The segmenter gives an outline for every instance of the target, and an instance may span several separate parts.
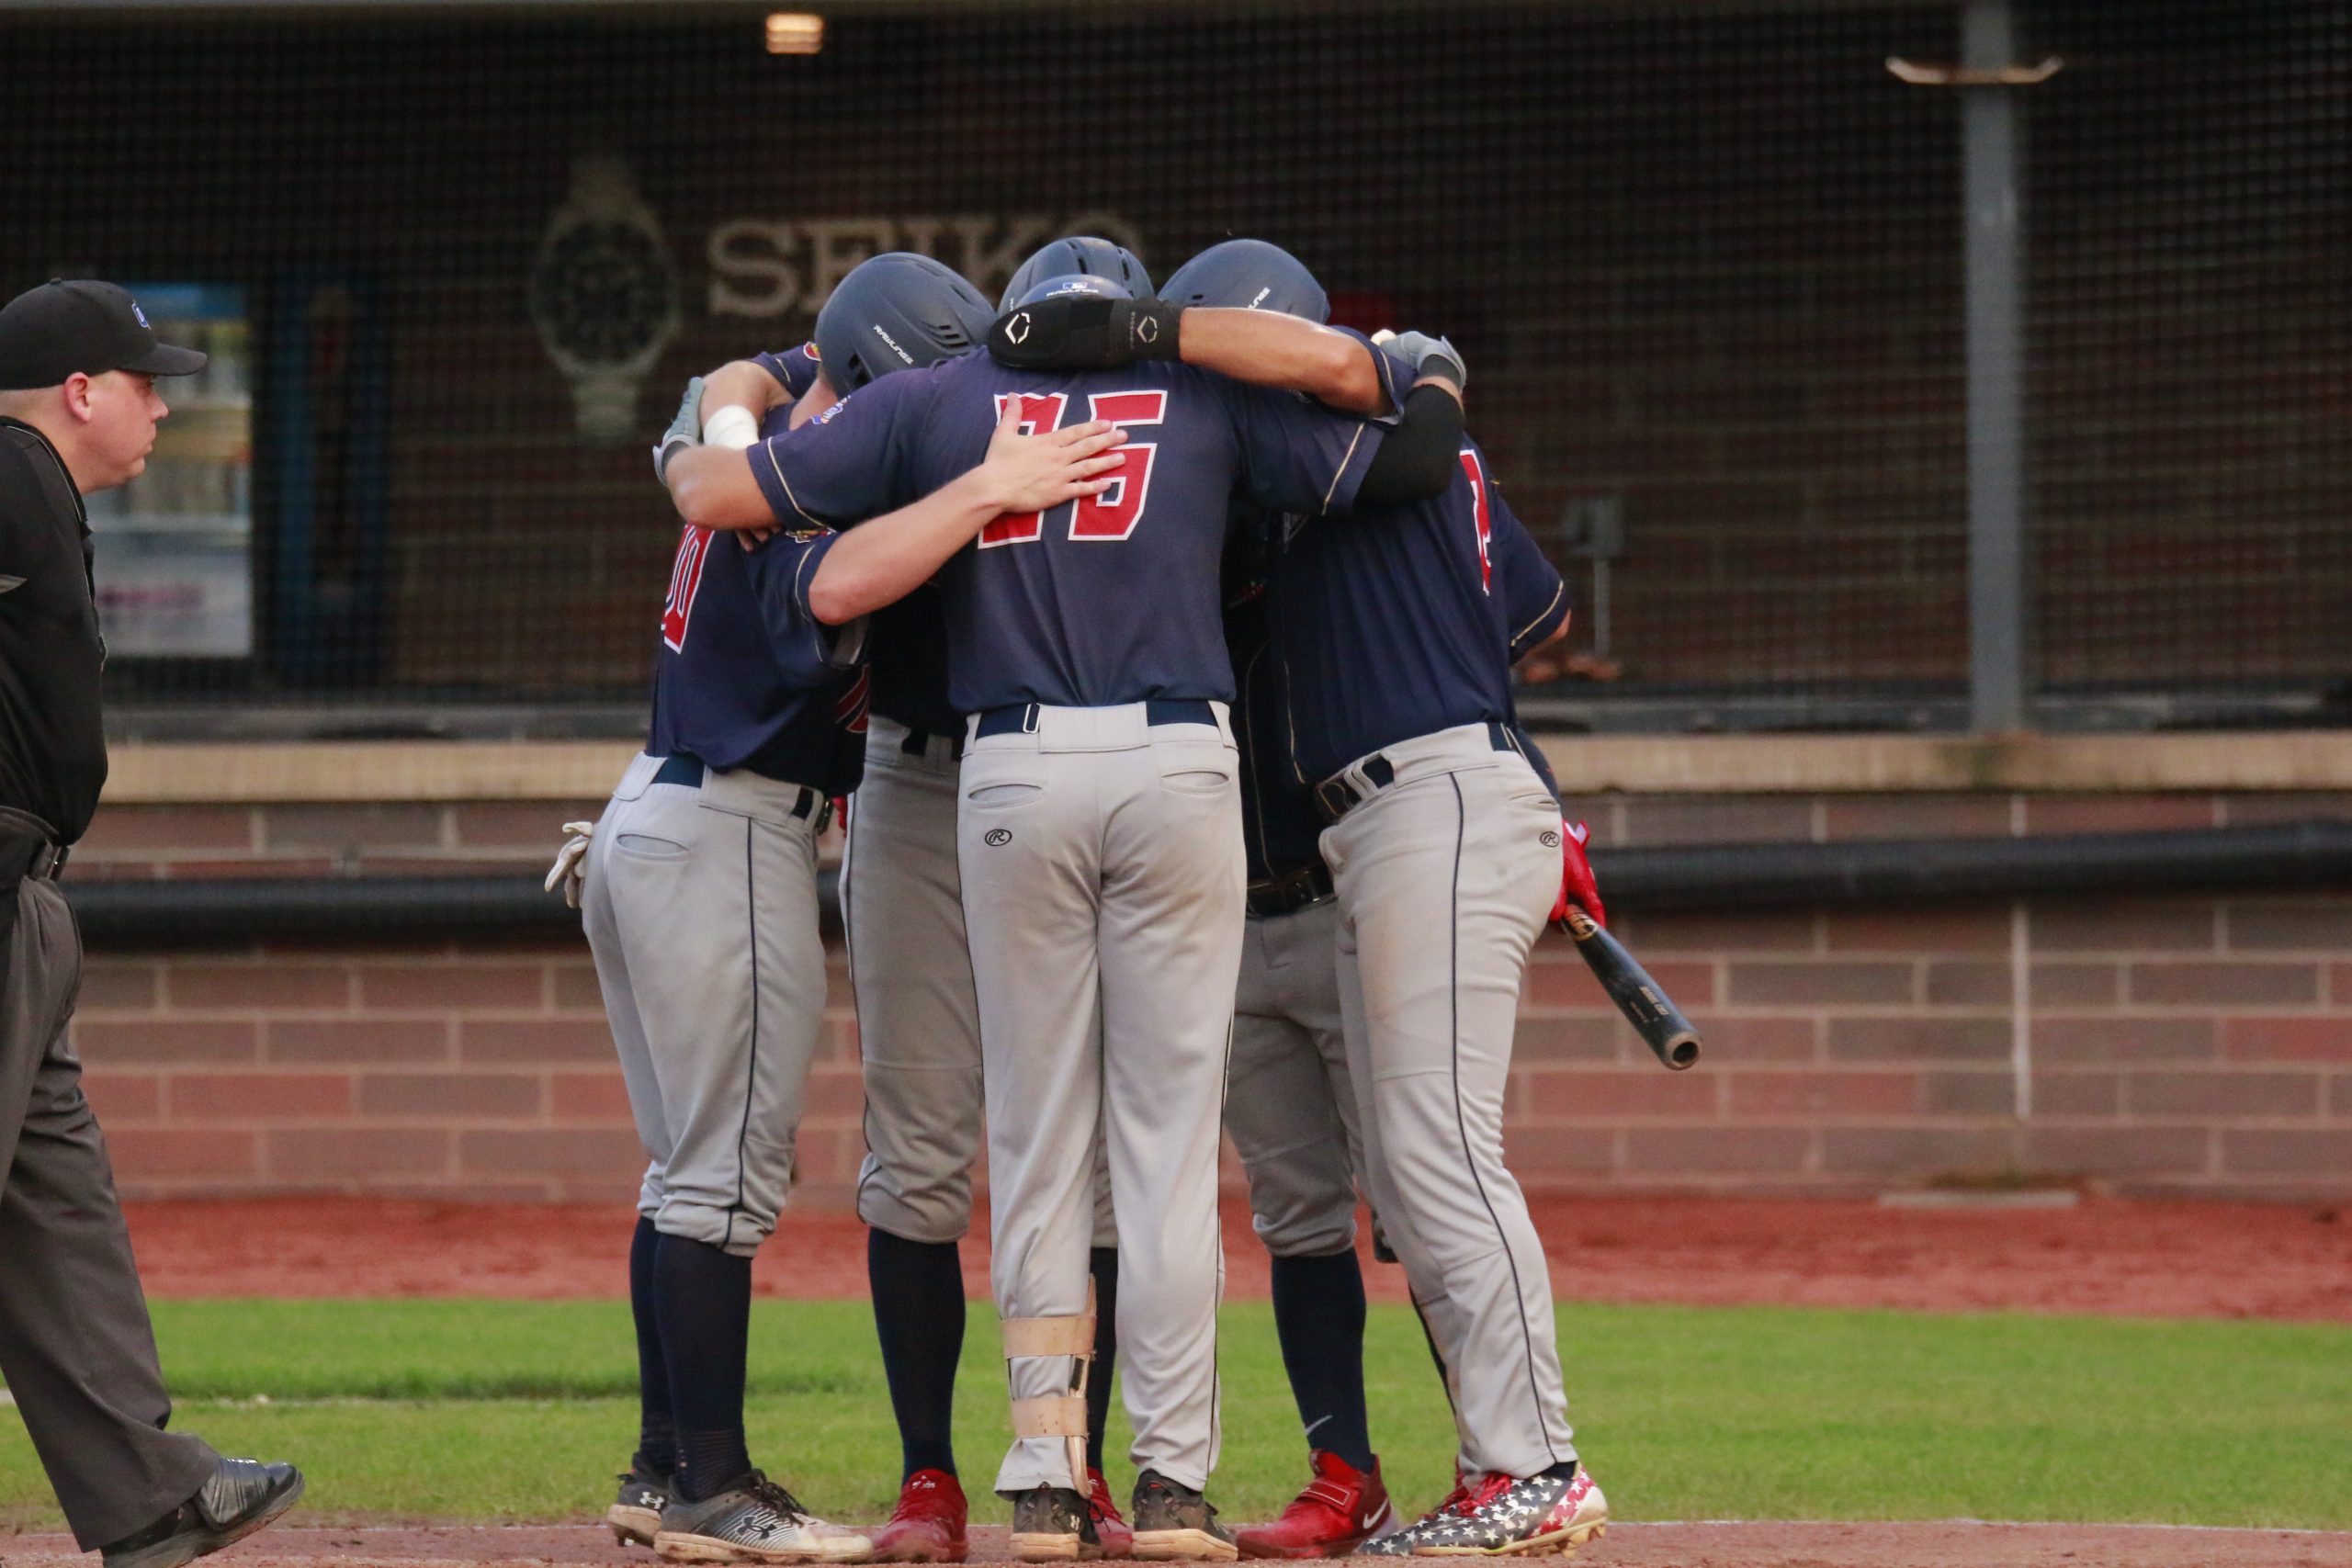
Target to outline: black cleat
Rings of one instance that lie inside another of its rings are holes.
[[[237,1541],[273,1522],[297,1502],[305,1484],[300,1472],[290,1465],[242,1459],[220,1459],[213,1474],[194,1496],[145,1529],[101,1549],[104,1568],[175,1568]]]
[[[1218,1522],[1216,1512],[1200,1491],[1186,1487],[1151,1470],[1140,1472],[1133,1495],[1134,1554],[1137,1559],[1170,1561],[1233,1561],[1239,1554],[1233,1536]]]
[[[1101,1559],[1104,1553],[1088,1497],[1071,1488],[1043,1484],[1013,1495],[1012,1550],[1017,1560],[1033,1562]]]

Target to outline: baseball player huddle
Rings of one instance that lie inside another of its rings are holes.
[[[913,254],[876,256],[839,284],[806,347],[733,363],[694,381],[654,460],[684,523],[662,612],[650,733],[596,824],[576,824],[553,874],[581,906],[648,1161],[629,1266],[643,1396],[639,1445],[607,1518],[673,1562],[962,1561],[968,1517],[950,1431],[966,1314],[958,1252],[983,1137],[1014,1438],[995,1475],[1023,1561],[1567,1552],[1602,1530],[1607,1506],[1572,1446],[1543,1247],[1501,1155],[1502,1115],[1521,975],[1533,939],[1567,897],[1601,915],[1580,843],[1512,706],[1510,664],[1566,629],[1567,597],[1464,431],[1464,360],[1444,339],[1329,329],[1325,291],[1294,256],[1257,240],[1214,245],[1155,288],[1135,255],[1080,236],[1030,257],[995,309],[953,270]],[[867,1154],[857,1183],[876,1328],[904,1455],[899,1505],[878,1528],[828,1524],[751,1463],[742,1424],[752,1257],[776,1224],[826,997],[817,844],[835,811],[849,812],[840,893],[863,1057]],[[1277,1521],[1231,1531],[1204,1495],[1218,1457],[1219,1128],[1240,1151],[1314,1477]],[[1375,1247],[1402,1263],[1455,1411],[1456,1489],[1413,1523],[1393,1510],[1367,1429],[1358,1194],[1376,1216]],[[1125,1515],[1109,1491],[1101,1450],[1116,1356],[1137,1475]]]

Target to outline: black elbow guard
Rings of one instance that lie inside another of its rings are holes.
[[[1437,386],[1421,386],[1408,393],[1399,423],[1387,431],[1364,476],[1355,501],[1359,506],[1410,503],[1437,496],[1450,484],[1457,466],[1464,423],[1463,405],[1450,393]]]

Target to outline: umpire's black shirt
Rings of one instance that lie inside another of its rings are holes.
[[[82,498],[56,451],[38,429],[0,416],[0,805],[33,814],[50,823],[66,843],[79,839],[95,810],[107,766],[100,714],[100,673],[104,654],[94,596],[90,536]]]

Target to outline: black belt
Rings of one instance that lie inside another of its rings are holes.
[[[1343,774],[1335,774],[1316,786],[1314,794],[1318,810],[1328,823],[1336,823],[1350,811],[1395,782],[1395,768],[1384,755],[1376,753],[1364,760],[1360,767],[1370,787],[1361,786]],[[1521,749],[1507,726],[1489,720],[1485,724],[1491,748],[1497,751],[1521,753]]]
[[[676,753],[662,759],[651,783],[700,789],[705,782],[706,766],[698,758],[687,753]],[[792,785],[789,781],[779,781],[798,792],[790,814],[795,819],[805,819],[819,812],[820,831],[830,820],[830,801],[820,792],[804,785]]]
[[[1145,703],[1148,726],[1183,724],[1216,726],[1215,705],[1201,699],[1150,699]],[[976,736],[982,738],[1015,733],[1035,733],[1040,705],[1030,703],[1004,706],[986,711],[979,716]]]
[[[16,880],[54,880],[61,875],[70,855],[70,845],[55,841],[49,836],[53,831],[45,821],[29,813],[0,807],[0,885]]]
[[[1246,894],[1249,914],[1264,919],[1288,915],[1335,896],[1333,879],[1327,866],[1319,861],[1280,876],[1250,885]]]
[[[930,740],[945,738],[952,742],[951,758],[960,760],[964,754],[965,737],[961,728],[952,732],[940,732],[910,727],[899,747],[901,753],[910,757],[927,757]]]

